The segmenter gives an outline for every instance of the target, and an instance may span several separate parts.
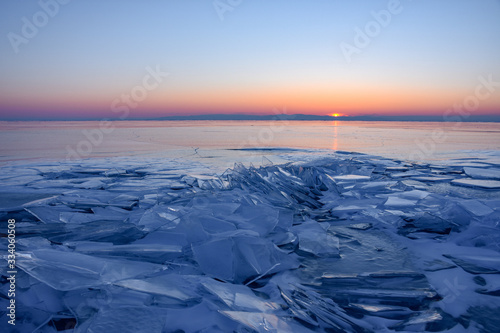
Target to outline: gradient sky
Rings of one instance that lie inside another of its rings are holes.
[[[160,86],[149,93],[146,98],[130,108],[127,118],[208,113],[245,113],[272,114],[274,108],[286,109],[288,113],[366,115],[440,115],[448,108],[473,94],[481,76],[500,81],[500,0],[400,0],[401,13],[392,16],[391,22],[348,62],[339,46],[343,42],[354,45],[355,27],[363,29],[373,18],[370,11],[386,10],[390,1],[304,0],[243,0],[220,18],[212,0],[73,0],[59,8],[57,13],[15,52],[9,37],[13,33],[22,36],[23,16],[31,22],[41,9],[39,1],[1,1],[0,8],[0,119],[83,118],[116,117],[120,114],[111,110],[111,103],[142,83],[147,67],[158,67],[169,73]],[[487,100],[483,100],[475,114],[500,114],[500,86]],[[219,3],[237,3],[237,0],[220,0]]]

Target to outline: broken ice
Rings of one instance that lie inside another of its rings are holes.
[[[3,220],[15,217],[17,242],[17,319],[21,331],[133,332],[389,332],[393,331],[474,332],[492,332],[498,322],[494,317],[500,310],[500,165],[463,159],[447,164],[414,164],[361,154],[340,152],[315,159],[311,157],[276,166],[266,158],[261,168],[239,164],[224,172],[184,161],[161,159],[144,162],[133,158],[54,163],[8,169],[9,176],[3,176],[0,211]],[[0,306],[6,309],[7,273],[3,272]],[[5,237],[0,241],[1,253],[7,253],[8,243]]]

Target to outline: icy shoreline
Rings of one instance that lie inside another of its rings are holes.
[[[310,331],[381,332],[400,331],[493,332],[500,324],[496,314],[500,311],[500,165],[497,159],[461,159],[438,164],[412,164],[368,155],[343,153],[299,162],[255,168],[238,164],[231,170],[219,175],[202,166],[171,160],[158,160],[146,165],[140,160],[117,158],[99,162],[85,161],[73,163],[2,167],[1,213],[2,231],[6,229],[7,219],[15,219],[17,236],[17,330],[26,331],[56,332],[66,330],[80,332],[189,332]],[[0,327],[6,327],[7,281],[3,278]],[[0,246],[3,254],[7,253],[8,239],[3,236]]]

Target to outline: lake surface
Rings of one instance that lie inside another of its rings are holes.
[[[205,329],[221,332],[271,331],[296,332],[371,332],[406,331],[463,332],[467,328],[490,327],[484,332],[497,332],[500,300],[497,296],[500,284],[500,150],[500,129],[498,124],[465,124],[373,122],[178,122],[126,121],[104,124],[97,122],[1,122],[0,215],[16,222],[16,267],[20,270],[15,282],[20,286],[16,311],[22,332],[38,328],[54,331],[51,322],[76,327],[75,332],[102,331],[119,323],[124,327],[156,320],[158,330],[195,332]],[[0,297],[0,306],[6,308],[8,300]],[[402,161],[415,159],[429,164]]]
[[[117,121],[106,123],[95,121],[56,121],[46,122],[30,121],[26,122],[0,122],[0,164],[7,164],[25,161],[71,159],[122,156],[155,156],[175,158],[203,158],[217,164],[248,160],[256,157],[278,155],[284,153],[304,153],[334,151],[360,152],[403,160],[432,161],[466,157],[483,156],[485,151],[498,151],[500,147],[500,123],[391,122],[325,121]]]

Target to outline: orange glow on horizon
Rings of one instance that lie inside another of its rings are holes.
[[[329,86],[324,85],[312,88],[291,86],[262,88],[263,87],[216,87],[208,88],[170,87],[149,92],[146,100],[136,101],[129,109],[129,118],[158,117],[173,115],[189,115],[222,113],[227,114],[271,114],[275,108],[285,108],[289,114],[303,114],[328,115],[336,118],[369,115],[383,116],[414,115],[441,115],[456,103],[461,103],[470,93],[467,89],[463,90],[446,89],[435,91],[421,87],[403,88],[396,88],[392,86],[380,86],[374,87],[365,85]],[[123,92],[115,91],[104,91],[97,94],[84,90],[79,95],[43,91],[34,93],[28,98],[19,92],[15,94],[0,93],[0,116],[3,108],[5,114],[11,113],[16,116],[34,117],[41,116],[75,118],[93,117],[113,118],[121,114],[111,111],[111,104],[116,99],[120,99],[119,106],[127,106],[121,99],[123,94],[130,94],[130,89]],[[483,101],[474,115],[496,115],[500,101],[500,95],[493,95],[487,100]]]

